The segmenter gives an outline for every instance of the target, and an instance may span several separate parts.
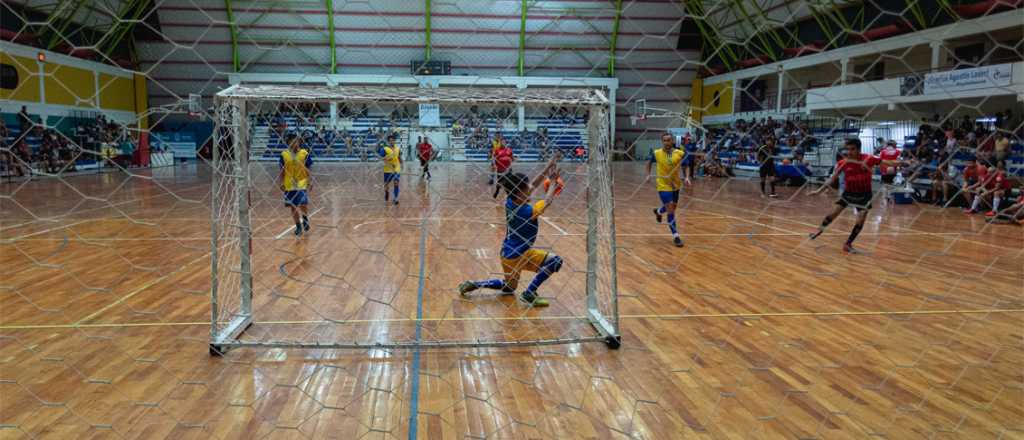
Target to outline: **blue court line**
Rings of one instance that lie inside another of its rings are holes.
[[[417,308],[415,337],[417,343],[421,342],[422,338],[423,298],[425,283],[425,249],[427,237],[427,219],[425,216],[421,224],[421,234],[419,258],[420,263],[417,299]],[[421,348],[416,348],[413,355],[412,379],[408,439],[413,440],[417,439],[418,408],[419,378],[419,373],[421,358]]]

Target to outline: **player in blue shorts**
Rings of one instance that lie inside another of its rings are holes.
[[[522,271],[536,272],[535,277],[521,295],[520,299],[530,305],[537,307],[549,306],[548,300],[537,296],[537,289],[554,273],[561,269],[563,262],[562,258],[550,252],[532,248],[538,235],[540,217],[551,204],[558,193],[559,185],[550,185],[544,199],[531,204],[530,196],[537,188],[542,186],[545,177],[549,177],[552,182],[557,181],[558,173],[556,162],[558,158],[556,154],[540,174],[531,181],[523,173],[509,173],[501,181],[508,195],[505,205],[507,228],[501,251],[501,262],[504,278],[479,281],[465,281],[459,285],[459,291],[464,296],[475,290],[482,288],[498,290],[507,295],[515,294]]]
[[[392,135],[387,138],[387,146],[382,147],[378,150],[378,154],[382,159],[383,165],[385,200],[387,202],[390,196],[389,189],[389,185],[393,186],[393,203],[396,205],[400,204],[398,200],[400,191],[400,179],[402,164],[400,148],[395,145],[395,137]]]
[[[301,140],[294,134],[290,134],[287,139],[288,148],[282,152],[279,159],[280,169],[278,179],[280,188],[284,193],[284,204],[289,207],[295,224],[294,235],[299,236],[310,229],[308,218],[308,196],[307,191],[311,190],[312,186],[310,171],[313,162],[308,150],[301,147]]]
[[[652,151],[647,166],[646,172],[649,180],[653,165],[656,165],[656,187],[662,206],[653,210],[657,222],[661,224],[663,215],[665,215],[672,235],[674,244],[681,248],[684,244],[678,233],[675,214],[683,181],[680,176],[680,168],[686,155],[684,151],[675,148],[674,135],[665,132],[662,136],[662,148]],[[685,175],[685,180],[688,185],[691,181],[688,168],[683,168]]]

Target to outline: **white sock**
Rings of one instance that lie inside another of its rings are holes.
[[[673,238],[680,238],[680,235],[677,233],[673,233]]]
[[[994,196],[993,203],[992,211],[997,212],[1001,201],[1001,197],[997,196]]]
[[[976,195],[974,198],[971,208],[971,210],[977,210],[978,207],[980,203],[981,199],[980,195]]]

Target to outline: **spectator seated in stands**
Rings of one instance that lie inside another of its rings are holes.
[[[42,142],[40,148],[37,159],[40,167],[47,173],[56,173],[60,171],[63,166],[64,162],[61,156],[61,147],[58,139],[60,136],[54,129],[46,129],[42,138]]]

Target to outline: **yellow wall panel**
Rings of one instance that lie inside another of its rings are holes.
[[[722,115],[733,114],[733,96],[734,90],[732,81],[725,81],[725,82],[709,85],[702,85],[701,102],[700,106],[705,116]]]
[[[13,56],[0,52],[0,63],[11,65],[17,70],[18,76],[18,83],[16,88],[12,89],[0,89],[0,99],[19,101],[25,101],[35,103],[39,102],[40,96],[40,92],[38,70],[38,65],[35,59]]]
[[[132,79],[114,76],[109,74],[101,73],[99,78],[100,98],[100,104],[103,109],[131,111],[135,112],[135,92]]]
[[[47,104],[52,104],[87,107],[96,107],[93,99],[95,95],[95,84],[94,71],[48,63],[43,67],[46,74],[45,83],[45,100]]]

